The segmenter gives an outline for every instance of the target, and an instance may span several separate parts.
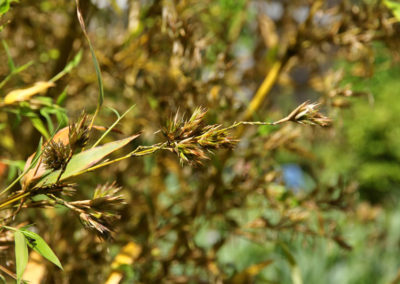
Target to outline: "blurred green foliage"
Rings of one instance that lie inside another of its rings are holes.
[[[400,104],[396,90],[400,89],[400,83],[398,79],[400,75],[400,68],[393,61],[393,57],[389,54],[388,49],[380,44],[376,44],[375,51],[377,55],[374,65],[374,75],[369,78],[362,78],[351,75],[352,66],[346,63],[337,65],[344,67],[347,73],[342,81],[342,85],[351,84],[354,91],[364,92],[365,96],[351,100],[352,107],[344,111],[337,125],[341,130],[343,138],[336,140],[333,145],[319,145],[319,149],[321,155],[325,156],[325,162],[330,172],[331,177],[342,175],[348,180],[355,179],[359,183],[360,195],[371,202],[389,202],[394,206],[399,197],[400,189],[400,149],[397,144],[400,138],[400,127],[399,123]]]

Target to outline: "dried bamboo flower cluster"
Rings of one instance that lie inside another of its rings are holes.
[[[74,190],[74,186],[70,184],[61,184],[60,178],[72,156],[79,148],[83,148],[88,143],[90,130],[88,124],[88,117],[83,111],[78,120],[71,123],[67,129],[59,131],[65,135],[63,136],[56,134],[45,146],[42,153],[42,161],[47,169],[52,170],[61,170],[57,180],[53,185],[39,188],[36,193],[42,192],[50,197],[54,203],[47,202],[35,205],[37,206],[54,206],[57,204],[65,206],[77,214],[85,227],[94,231],[102,238],[107,239],[111,239],[112,225],[115,220],[119,218],[117,213],[120,205],[126,204],[123,197],[117,193],[121,190],[115,183],[102,185],[96,188],[92,199],[69,202],[59,197],[59,194],[66,195],[70,195]]]
[[[238,141],[229,136],[228,128],[221,129],[221,125],[204,125],[204,118],[207,111],[206,109],[200,107],[195,109],[191,117],[185,121],[184,117],[177,112],[174,118],[168,121],[166,126],[162,130],[163,133],[168,140],[169,149],[177,154],[181,163],[187,162],[195,164],[201,164],[203,160],[208,159],[207,152],[212,154],[212,150],[223,148],[233,148]]]
[[[87,143],[89,139],[89,133],[90,131],[88,121],[88,116],[83,110],[80,117],[76,122],[70,123],[69,128],[69,143],[72,149],[84,147]]]
[[[84,227],[93,231],[100,237],[107,240],[112,238],[112,233],[113,231],[112,226],[115,220],[119,219],[118,210],[121,206],[126,204],[122,195],[118,194],[121,188],[116,186],[115,182],[111,183],[112,184],[99,185],[95,191],[92,199],[69,202],[54,196],[52,197],[57,203],[66,207],[76,213],[84,226]]]
[[[43,155],[43,162],[46,168],[46,169],[57,170],[58,170],[62,168],[67,165],[66,164],[71,153],[71,149],[69,145],[65,145],[62,141],[58,140],[59,141],[55,142],[51,140],[46,145],[43,150],[42,157]]]
[[[201,107],[197,107],[194,111],[190,118],[186,122],[184,116],[180,116],[179,109],[173,119],[168,120],[165,127],[162,130],[163,133],[169,141],[183,140],[190,137],[199,135],[204,125],[203,121],[206,114],[207,110]]]
[[[324,127],[330,126],[332,120],[330,119],[319,112],[320,103],[310,103],[308,100],[300,105],[294,110],[286,117],[274,123],[274,124],[278,124],[283,122],[290,121],[302,124],[316,125]]]
[[[111,214],[117,211],[118,206],[125,203],[124,199],[122,195],[118,195],[122,187],[117,187],[115,181],[111,184],[99,185],[95,190],[93,197],[89,205],[94,209],[98,210],[102,210]]]
[[[78,120],[69,124],[68,129],[68,142],[63,142],[62,138],[55,141],[56,137],[55,137],[46,144],[43,151],[43,161],[45,165],[46,169],[58,170],[64,168],[68,164],[69,160],[74,152],[78,149],[83,147],[87,144],[89,137],[88,116],[84,111],[82,113]]]

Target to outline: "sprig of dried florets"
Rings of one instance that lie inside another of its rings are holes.
[[[204,120],[207,110],[203,108],[196,108],[195,110],[189,119],[185,121],[184,117],[181,118],[178,111],[174,118],[168,121],[166,126],[162,130],[164,135],[167,137],[169,145],[168,149],[176,153],[182,163],[187,162],[200,165],[203,160],[208,159],[207,152],[212,154],[212,150],[220,148],[232,148],[238,141],[229,136],[228,129],[221,129],[221,125],[205,125]]]
[[[77,121],[70,123],[69,128],[69,143],[71,148],[73,149],[80,148],[84,147],[87,143],[89,139],[89,133],[90,131],[89,126],[88,115],[84,112],[82,112],[81,115]]]
[[[308,100],[300,105],[294,110],[286,117],[274,123],[275,124],[284,123],[282,122],[290,121],[302,124],[316,125],[324,127],[330,126],[332,121],[330,119],[319,112],[320,103],[310,103]]]
[[[201,107],[197,107],[194,111],[190,118],[185,121],[184,115],[180,115],[179,111],[175,114],[174,118],[167,121],[166,126],[162,130],[163,134],[165,135],[167,139],[171,141],[182,140],[200,134],[204,124],[203,120],[207,112],[207,110]]]
[[[117,212],[118,207],[126,204],[126,203],[122,195],[118,194],[122,188],[117,186],[115,182],[110,184],[98,185],[94,193],[93,198],[90,203],[91,208],[104,211],[113,214],[111,213]]]
[[[68,142],[64,142],[61,140],[53,141],[55,140],[50,140],[45,146],[43,152],[43,162],[45,165],[46,169],[57,170],[61,170],[59,177],[59,179],[65,170],[67,165],[71,159],[73,154],[75,153],[77,149],[82,148],[87,144],[89,137],[88,115],[83,111],[78,120],[69,124],[68,131]]]
[[[305,102],[294,110],[286,117],[278,121],[270,123],[268,122],[249,122],[245,121],[237,122],[230,126],[225,128],[220,125],[205,125],[204,120],[207,110],[203,108],[196,108],[191,117],[187,120],[177,112],[173,119],[170,119],[162,130],[164,135],[168,141],[168,145],[167,149],[176,153],[182,163],[187,162],[194,164],[201,164],[203,160],[208,159],[207,154],[216,149],[223,148],[231,148],[235,146],[238,141],[228,134],[230,130],[241,125],[275,125],[290,121],[302,124],[318,125],[324,127],[330,125],[331,120],[320,113],[318,108],[321,104]]]
[[[121,206],[126,204],[122,195],[118,194],[121,188],[117,187],[115,183],[98,186],[97,188],[96,188],[92,199],[69,202],[51,195],[51,198],[60,204],[68,208],[77,214],[84,227],[97,233],[102,239],[111,239],[113,230],[111,225],[120,217],[118,213]]]

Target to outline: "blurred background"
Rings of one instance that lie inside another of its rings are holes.
[[[116,118],[112,108],[123,114],[131,105],[136,106],[117,127],[122,133],[113,133],[106,138],[107,142],[142,131],[142,135],[130,146],[149,145],[165,140],[161,133],[156,133],[177,110],[189,116],[198,105],[208,108],[207,123],[228,126],[236,121],[275,121],[285,116],[298,105],[307,100],[321,103],[323,113],[333,120],[332,126],[327,128],[294,124],[275,126],[247,127],[231,133],[241,140],[235,149],[218,151],[201,165],[180,164],[174,153],[160,152],[140,158],[132,158],[74,180],[79,186],[76,198],[89,198],[97,184],[117,181],[128,203],[115,226],[114,241],[105,242],[83,228],[76,216],[63,208],[22,210],[16,221],[32,224],[60,258],[64,272],[32,253],[25,278],[35,283],[400,283],[400,163],[399,36],[400,4],[394,1],[366,0],[297,1],[241,0],[80,0],[80,8],[101,68],[105,94],[104,106],[96,120],[97,125],[110,126]],[[23,168],[27,157],[35,151],[41,136],[48,136],[85,110],[90,114],[95,111],[99,91],[91,54],[76,15],[76,2],[63,0],[27,0],[18,2],[2,1],[11,8],[1,17],[0,92],[2,98],[12,90],[50,79],[73,61],[75,67],[42,96],[21,103],[13,109],[0,109],[0,185],[5,188]]]

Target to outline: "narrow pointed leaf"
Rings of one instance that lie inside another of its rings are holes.
[[[35,128],[37,130],[47,139],[51,138],[50,137],[50,135],[46,128],[46,127],[41,120],[37,115],[30,115],[29,118],[32,123],[32,124]]]
[[[14,72],[16,68],[15,69],[15,65],[10,52],[9,49],[9,48],[5,40],[2,40],[2,42],[4,49],[5,49],[8,61],[9,69],[10,69],[10,73],[13,73]]]
[[[27,241],[24,235],[21,231],[15,231],[14,234],[15,246],[16,268],[17,283],[20,283],[21,281],[22,276],[26,268],[28,261],[28,250]]]
[[[79,21],[82,30],[87,41],[88,42],[92,58],[93,64],[95,68],[97,78],[99,87],[99,94],[97,108],[95,113],[96,115],[99,111],[103,103],[104,97],[104,91],[102,78],[100,66],[97,59],[94,49],[88,34],[87,33],[86,28],[80,8],[80,1],[76,0],[77,12],[78,21]]]
[[[120,140],[108,143],[82,152],[73,156],[71,160],[68,164],[64,173],[61,178],[62,181],[96,164],[100,161],[105,157],[115,151],[123,147],[140,135],[133,135],[133,136]],[[41,179],[36,186],[41,186],[43,185],[55,183],[60,173],[60,170],[53,172],[46,176]]]
[[[61,269],[63,269],[63,268],[58,258],[52,250],[44,240],[37,234],[33,232],[23,229],[19,231],[28,239],[28,245],[37,252],[45,258],[57,266]]]
[[[49,88],[54,86],[54,83],[50,82],[44,82],[40,81],[42,82],[37,82],[31,87],[30,87],[23,89],[17,89],[12,91],[6,95],[4,99],[4,103],[7,105],[12,104],[17,102],[26,101],[30,99],[33,96],[45,91]]]
[[[51,79],[50,78],[50,82],[54,82],[58,80],[68,73],[74,68],[79,65],[80,62],[82,57],[82,50],[80,50],[69,63],[65,66],[63,70],[56,75]],[[57,103],[58,105],[58,102]]]

